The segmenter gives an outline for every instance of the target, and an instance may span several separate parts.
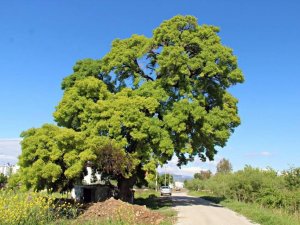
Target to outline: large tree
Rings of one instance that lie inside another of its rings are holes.
[[[198,173],[195,173],[194,175],[194,179],[204,180],[208,179],[212,176],[212,172],[209,170],[202,170]]]
[[[62,146],[56,141],[52,141],[52,132],[41,132],[50,139],[50,144],[45,147],[39,145],[39,139],[34,146],[25,144],[30,140],[38,138],[38,133],[41,128],[25,132],[20,160],[21,172],[30,173],[37,163],[43,165],[49,158],[43,157],[44,151],[52,151],[57,149],[60,154],[58,158],[51,158],[51,164],[47,165],[52,171],[44,182],[57,182],[61,180],[71,180],[80,176],[84,167],[84,160],[89,160],[96,169],[117,179],[122,199],[127,201],[131,198],[129,190],[132,186],[148,177],[154,176],[157,166],[166,163],[175,154],[178,158],[178,167],[192,161],[197,154],[203,161],[207,159],[212,160],[217,152],[216,147],[225,145],[230,135],[241,122],[237,113],[237,100],[226,90],[233,85],[243,82],[244,78],[231,49],[221,44],[217,27],[205,25],[199,26],[195,17],[178,15],[166,21],[153,31],[153,36],[149,38],[141,35],[135,35],[123,40],[117,39],[113,41],[110,51],[102,58],[98,60],[88,59],[78,61],[74,67],[74,73],[64,79],[62,83],[64,94],[54,113],[54,117],[57,124],[57,133],[66,132],[70,135],[74,135],[74,141]],[[33,178],[26,183],[35,187],[40,183]],[[74,169],[72,165],[71,161],[78,166]],[[75,157],[70,152],[78,152]],[[41,172],[41,178],[47,176]],[[32,153],[35,157],[28,158]],[[79,146],[74,142],[79,141]],[[68,168],[73,168],[70,173]]]
[[[217,173],[230,173],[232,170],[232,166],[229,160],[227,159],[223,158],[218,162],[217,167]]]

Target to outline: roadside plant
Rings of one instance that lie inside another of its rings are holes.
[[[17,192],[10,190],[0,190],[0,217],[1,225],[8,225],[35,224],[39,225],[40,224],[44,224],[54,219],[51,209],[53,208],[53,200],[35,192],[27,192],[25,193],[21,192]]]
[[[81,205],[79,204],[63,201],[65,200],[59,200],[59,201],[50,195],[40,192],[40,193],[31,191],[25,192],[13,190],[0,190],[0,225],[26,225],[30,224],[35,225],[40,225],[49,223],[58,219],[73,219],[77,217],[80,213]]]

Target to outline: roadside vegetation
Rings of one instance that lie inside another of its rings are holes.
[[[8,177],[1,173],[0,174],[0,189],[4,187],[7,182]]]
[[[174,223],[176,219],[177,213],[173,208],[172,210],[172,203],[173,205],[171,198],[165,197],[160,198],[160,192],[158,192],[154,190],[148,189],[149,190],[138,189],[135,193],[135,200],[134,204],[143,205],[152,210],[154,210],[160,213],[165,216],[166,219],[160,224],[169,225]]]
[[[173,205],[171,198],[166,198],[168,197],[161,198],[159,192],[150,189],[146,190],[140,189],[135,192],[135,200],[134,204],[143,205],[150,209],[155,210],[161,213],[166,216],[166,224],[173,224],[170,222],[174,221],[177,214],[175,210],[173,209],[172,208],[172,203]]]
[[[25,192],[13,190],[3,189],[0,192],[0,225],[29,224],[47,224],[51,222],[56,220],[67,219],[72,219],[76,218],[79,214],[81,210],[82,205],[73,202],[67,201],[60,201],[59,198],[56,198],[46,193],[40,192],[41,193],[29,191]]]
[[[208,200],[218,203],[244,215],[253,221],[254,221],[263,225],[280,224],[285,225],[300,224],[300,168],[294,168],[284,171],[279,174],[272,169],[264,170],[247,166],[242,170],[232,173],[229,171],[223,172],[218,170],[217,174],[206,179],[202,179],[196,178],[185,183],[186,188],[190,190],[189,195],[200,196]]]
[[[134,224],[145,225],[142,220],[137,222],[134,218],[138,209],[138,213],[143,212],[147,212],[149,217],[156,213],[158,217],[164,218],[158,224],[165,225],[171,225],[175,221],[176,213],[172,208],[171,210],[172,203],[169,198],[159,198],[159,193],[152,190],[137,190],[136,195],[135,204],[130,207],[128,203],[118,202],[118,204],[122,206],[118,208],[118,216],[113,218],[106,217],[92,218],[82,216],[89,208],[96,204],[87,204],[85,205],[77,203],[57,193],[51,194],[44,192],[36,192],[28,191],[24,192],[20,190],[11,190],[6,188],[0,189],[0,224],[3,225],[42,225],[46,224],[50,225],[79,224],[94,225],[92,224],[111,225],[130,225]],[[114,206],[107,207],[108,204],[102,206],[107,210],[115,210]],[[116,200],[110,200],[111,203],[116,204]],[[141,207],[145,205],[148,209]]]

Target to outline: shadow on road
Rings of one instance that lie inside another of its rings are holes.
[[[181,196],[172,196],[173,205],[176,206],[183,206],[200,205],[215,207],[218,207],[223,208],[223,207],[217,204],[199,197]]]

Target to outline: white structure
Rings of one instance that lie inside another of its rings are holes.
[[[71,191],[71,197],[77,201],[80,202],[87,202],[85,203],[92,202],[97,202],[106,200],[108,198],[112,197],[112,193],[111,188],[109,185],[95,184],[91,184],[87,185],[75,185],[73,189]]]
[[[175,188],[176,190],[180,190],[184,187],[184,183],[179,181],[175,181]]]
[[[87,175],[83,177],[82,184],[80,184],[74,185],[74,187],[71,191],[71,197],[77,201],[82,202],[95,202],[102,201],[112,196],[112,193],[111,188],[109,185],[105,185],[103,181],[101,179],[101,175],[97,171],[94,175],[91,167],[87,166],[86,168],[87,172]]]
[[[100,175],[97,171],[93,176],[92,169],[91,167],[86,167],[87,173],[87,174],[88,175],[84,176],[83,181],[84,184],[91,184],[100,183],[101,181],[101,173]]]
[[[0,166],[0,174],[2,173],[3,175],[8,176],[9,176],[16,173],[18,171],[19,167],[20,166],[14,165],[15,166],[9,165],[3,165],[5,166]]]

